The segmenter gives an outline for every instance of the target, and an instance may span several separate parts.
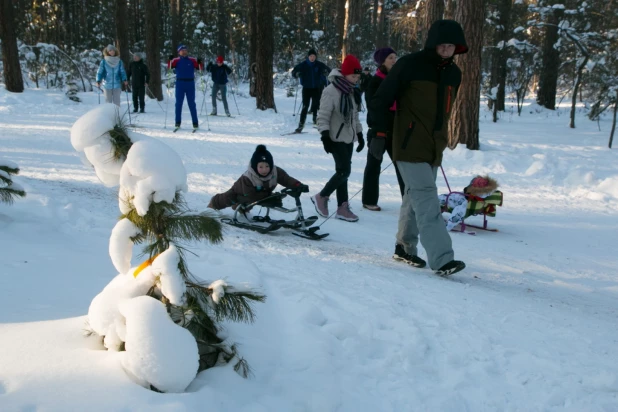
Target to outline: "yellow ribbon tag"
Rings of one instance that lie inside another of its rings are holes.
[[[133,276],[134,276],[135,279],[146,267],[150,266],[153,262],[160,254],[157,254],[157,255],[145,261],[138,266],[134,272]]]

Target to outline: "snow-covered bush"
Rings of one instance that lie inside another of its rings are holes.
[[[264,301],[265,296],[249,288],[238,288],[221,281],[205,282],[189,273],[182,243],[205,240],[216,243],[222,240],[221,223],[209,214],[191,212],[182,197],[187,190],[186,172],[179,155],[162,142],[145,135],[129,131],[125,128],[115,105],[103,104],[83,115],[71,128],[71,142],[86,164],[92,166],[100,180],[108,187],[119,185],[119,207],[122,214],[110,235],[109,252],[112,262],[119,273],[93,300],[89,308],[88,321],[92,331],[103,338],[104,346],[109,350],[126,351],[123,364],[128,373],[138,382],[159,391],[183,391],[199,371],[238,358],[235,369],[245,376],[249,373],[247,363],[237,355],[234,345],[227,345],[219,335],[218,321],[225,319],[247,322],[254,321],[251,301]],[[134,243],[145,243],[144,254],[149,258],[137,267],[130,266]],[[187,342],[186,336],[192,335],[193,342]],[[171,345],[177,340],[180,346]]]
[[[24,197],[26,193],[21,185],[13,181],[13,175],[17,175],[19,172],[19,167],[14,162],[6,160],[0,158],[0,203],[5,203],[12,204],[16,197]]]

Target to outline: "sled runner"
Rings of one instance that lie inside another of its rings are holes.
[[[220,220],[227,224],[241,228],[255,231],[264,234],[283,228],[292,230],[292,233],[297,236],[312,240],[320,240],[328,236],[328,233],[317,233],[320,227],[311,227],[318,219],[317,215],[305,218],[303,212],[300,197],[302,193],[299,189],[293,188],[294,189],[287,188],[279,192],[259,201],[248,204],[240,204],[236,209],[232,218],[224,218]],[[296,217],[291,220],[275,220],[270,217],[271,210],[287,213],[292,213],[296,212]],[[282,199],[287,196],[294,198],[296,207],[289,209],[282,206]],[[267,209],[265,215],[250,216],[249,211],[257,206]]]

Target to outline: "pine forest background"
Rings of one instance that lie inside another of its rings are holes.
[[[113,43],[120,49],[123,61],[128,65],[132,53],[143,52],[155,78],[150,89],[159,99],[163,98],[160,79],[166,82],[165,64],[180,43],[187,45],[191,55],[210,61],[222,54],[234,69],[233,84],[249,80],[253,62],[266,83],[256,88],[260,94],[274,86],[293,85],[288,71],[305,57],[309,48],[316,49],[320,60],[332,68],[337,67],[347,53],[356,55],[364,65],[375,69],[371,55],[377,47],[391,46],[401,55],[421,49],[430,23],[439,18],[455,19],[463,25],[470,47],[469,55],[456,58],[464,74],[460,101],[474,102],[485,96],[497,122],[508,101],[519,102],[515,106],[520,112],[524,98],[534,95],[539,105],[553,110],[559,102],[584,102],[590,120],[614,113],[618,90],[618,0],[331,0],[2,0],[0,19],[0,38],[2,42],[3,79],[9,91],[18,91],[19,69],[24,87],[38,87],[91,91],[103,47]],[[478,113],[464,113],[469,124],[459,125],[458,140],[473,150],[478,143]],[[255,96],[260,108],[275,107],[270,96],[260,103],[261,96]]]

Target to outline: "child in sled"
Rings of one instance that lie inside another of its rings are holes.
[[[475,197],[482,200],[491,196],[496,193],[499,185],[496,180],[486,175],[484,176],[477,175],[473,178],[468,186],[464,188],[463,193],[454,192],[449,194],[445,194],[439,195],[440,205],[444,208],[448,208],[451,214],[449,218],[446,222],[447,230],[450,231],[455,228],[458,224],[462,223],[469,211],[469,198],[473,200]],[[500,205],[501,203],[501,195],[500,197]]]
[[[258,145],[251,158],[249,166],[247,170],[233,185],[229,190],[223,193],[217,194],[210,200],[208,207],[212,209],[219,210],[231,207],[235,210],[239,204],[249,204],[266,198],[272,195],[275,188],[279,184],[287,188],[297,188],[304,192],[308,192],[309,188],[290,176],[282,169],[274,165],[272,154],[268,151],[264,145]]]

